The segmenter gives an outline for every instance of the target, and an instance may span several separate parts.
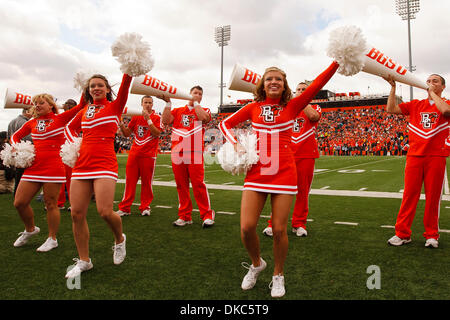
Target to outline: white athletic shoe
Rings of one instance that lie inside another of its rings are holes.
[[[266,268],[267,264],[261,257],[260,260],[260,266],[256,267],[247,263],[244,262],[240,264],[245,268],[249,270],[243,279],[241,286],[242,290],[248,290],[253,288],[256,283],[258,277],[260,273],[261,272]]]
[[[438,248],[439,242],[438,244],[438,240],[433,238],[430,238],[426,240],[425,247],[432,248]]]
[[[186,221],[180,218],[178,219],[172,223],[174,224],[172,225],[181,227],[183,226],[192,224],[193,222],[192,220]]]
[[[296,234],[299,237],[305,237],[307,236],[307,232],[304,228],[300,227],[296,228],[292,228],[292,232]]]
[[[389,244],[393,246],[400,246],[404,244],[410,243],[411,241],[411,239],[410,238],[406,239],[399,238],[399,237],[395,235],[392,237],[387,241],[388,243]]]
[[[285,295],[284,276],[282,275],[277,275],[272,277],[272,281],[269,285],[269,287],[271,290],[271,295],[273,298],[277,298],[281,297]]]
[[[31,237],[34,235],[39,233],[40,232],[40,228],[36,226],[35,227],[34,231],[30,232],[27,232],[26,230],[17,234],[21,236],[13,243],[14,247],[20,247],[26,244],[30,238]]]
[[[267,227],[263,230],[263,234],[269,237],[272,237],[273,235],[273,231],[271,227]]]
[[[132,214],[130,212],[126,212],[119,210],[117,212],[118,215],[122,217],[122,216],[126,216]]]
[[[75,258],[72,260],[76,262],[75,263],[70,269],[67,273],[66,272],[65,278],[74,278],[80,275],[82,272],[87,271],[93,268],[93,265],[90,258],[88,262],[84,261],[77,258]]]
[[[47,252],[57,247],[58,247],[58,243],[56,239],[54,241],[50,236],[38,249],[37,247],[37,252]]]
[[[112,248],[114,252],[113,257],[114,264],[117,265],[121,264],[124,260],[126,256],[126,235],[124,234],[123,233],[124,241],[119,244],[115,244]]]
[[[151,209],[147,209],[143,211],[142,211],[141,215],[144,216],[150,216],[151,212]]]
[[[214,225],[215,221],[211,219],[205,219],[202,224],[202,228],[206,228],[210,227]]]

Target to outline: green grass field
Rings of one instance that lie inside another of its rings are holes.
[[[12,244],[24,227],[12,203],[12,194],[0,195],[0,237],[0,299],[75,299],[230,300],[252,300],[271,299],[269,287],[273,266],[272,240],[261,233],[268,219],[262,216],[258,227],[261,243],[262,256],[268,263],[268,267],[261,275],[254,289],[245,292],[239,287],[246,272],[240,262],[250,262],[240,239],[239,214],[241,191],[209,188],[212,205],[217,213],[214,228],[202,229],[198,212],[193,213],[194,224],[183,228],[174,228],[171,223],[177,219],[177,194],[174,186],[162,186],[157,184],[173,181],[169,155],[159,155],[155,175],[154,198],[151,217],[140,217],[137,205],[132,207],[132,215],[123,218],[124,231],[127,235],[127,258],[123,264],[116,266],[112,263],[112,233],[98,215],[93,202],[90,206],[88,220],[91,235],[90,254],[95,268],[81,275],[81,289],[69,289],[64,274],[77,253],[71,229],[70,213],[62,211],[58,248],[47,253],[37,253],[35,249],[45,241],[47,229],[46,218],[42,203],[33,200],[36,224],[42,231],[23,247],[15,249]],[[298,238],[289,231],[289,254],[285,265],[286,287],[285,300],[316,299],[332,300],[389,299],[450,299],[450,233],[442,231],[438,250],[424,248],[423,223],[424,201],[420,201],[413,227],[412,243],[401,247],[389,247],[386,242],[394,233],[394,226],[401,198],[321,195],[314,191],[346,190],[355,192],[398,193],[403,187],[404,157],[324,157],[316,161],[316,173],[312,187],[307,238]],[[221,185],[229,187],[242,185],[243,177],[229,175],[216,164],[206,165],[206,184]],[[379,266],[381,289],[368,290],[366,282],[373,273],[367,273],[368,266]],[[443,231],[450,230],[450,202],[441,201],[440,227]],[[124,179],[126,156],[119,155],[119,178]],[[122,196],[124,183],[117,183],[115,200],[119,201]],[[267,217],[270,213],[269,200],[262,214]],[[334,222],[349,222],[357,225],[338,224]],[[139,202],[138,193],[135,202]]]

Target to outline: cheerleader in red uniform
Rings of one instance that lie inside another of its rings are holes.
[[[14,204],[25,226],[25,230],[13,245],[17,247],[23,246],[30,237],[40,232],[39,227],[35,226],[33,210],[30,205],[33,198],[38,191],[43,187],[44,200],[47,211],[47,218],[49,233],[47,240],[36,250],[40,252],[50,251],[58,246],[56,236],[60,221],[60,212],[57,205],[57,201],[61,185],[66,182],[66,178],[63,164],[59,154],[61,146],[64,142],[64,126],[83,108],[84,104],[83,98],[79,105],[66,112],[58,114],[57,108],[52,96],[48,94],[40,94],[33,97],[34,111],[34,118],[25,123],[11,138],[11,144],[19,143],[21,139],[31,133],[35,150],[35,158],[31,166],[26,169],[20,181],[15,197]]]
[[[154,112],[153,108],[153,98],[150,96],[142,96],[141,103],[143,110],[141,115],[133,117],[126,128],[121,122],[120,127],[124,135],[128,137],[133,131],[135,138],[129,153],[126,168],[126,181],[124,194],[122,200],[119,204],[119,209],[118,213],[120,216],[129,215],[132,203],[135,197],[136,186],[140,176],[141,178],[141,201],[139,209],[142,216],[150,215],[151,211],[150,205],[153,199],[152,181],[153,179],[156,161],[159,138],[161,131],[161,117]]]
[[[244,183],[244,189],[241,202],[241,238],[252,262],[241,286],[244,291],[253,288],[260,272],[265,269],[267,264],[260,256],[260,246],[256,228],[259,217],[269,194],[271,198],[273,233],[273,248],[275,265],[271,285],[271,297],[282,297],[285,293],[283,269],[288,250],[287,225],[290,209],[294,196],[297,192],[296,179],[291,178],[296,176],[295,160],[291,148],[291,137],[294,120],[316,94],[323,87],[336,71],[339,65],[334,61],[305,91],[302,95],[291,99],[291,91],[287,83],[286,74],[280,69],[273,67],[266,70],[261,80],[256,87],[255,102],[247,105],[220,123],[219,128],[229,142],[235,145],[235,149],[239,152],[242,147],[238,144],[235,136],[229,130],[245,120],[252,120],[252,127],[258,137],[259,161],[247,173]]]
[[[317,141],[315,134],[322,112],[320,106],[316,105],[308,105],[299,115],[294,122],[292,133],[291,147],[295,158],[297,173],[297,185],[298,191],[295,202],[292,218],[292,232],[301,237],[307,236],[306,224],[309,211],[309,194],[314,175],[315,158],[319,158]],[[296,92],[296,97],[306,90],[308,85],[302,82],[297,85]],[[268,236],[272,236],[271,218],[268,222],[268,227],[262,232]]]
[[[114,234],[115,241],[113,258],[114,264],[122,263],[126,255],[126,238],[122,231],[122,222],[120,216],[113,211],[113,205],[116,182],[118,178],[118,165],[114,148],[114,140],[120,118],[126,103],[129,89],[132,78],[125,73],[116,98],[113,102],[111,87],[104,76],[97,74],[90,78],[84,91],[84,95],[89,103],[66,127],[64,132],[68,140],[73,142],[82,130],[82,140],[78,158],[72,172],[72,178],[70,191],[71,211],[74,237],[80,259],[75,258],[76,265],[66,274],[66,278],[72,278],[93,267],[89,254],[89,230],[86,218],[89,204],[93,194],[95,193],[97,210],[100,215],[106,222]]]

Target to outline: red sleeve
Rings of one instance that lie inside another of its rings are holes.
[[[71,141],[69,142],[74,142],[76,137],[78,137],[81,130],[81,121],[85,110],[80,110],[76,115],[76,116],[71,119],[64,129],[64,134],[67,140]]]
[[[128,98],[129,89],[131,84],[132,78],[132,77],[126,74],[124,74],[122,80],[121,85],[118,92],[116,100],[113,103],[118,113],[122,114]]]
[[[10,139],[11,143],[20,143],[22,138],[23,138],[30,134],[31,132],[31,126],[32,128],[31,121],[32,123],[34,119],[31,119],[22,125],[22,127],[13,134]]]
[[[403,103],[401,103],[398,105],[401,110],[403,115],[410,115],[410,112],[412,104],[415,100],[412,100],[414,101]]]
[[[161,117],[158,115],[155,114],[151,116],[154,118],[150,120],[152,120],[153,124],[158,130],[162,131]]]
[[[136,125],[136,118],[134,115],[134,118],[133,116],[127,126],[133,133]]]
[[[219,128],[222,133],[226,139],[228,141],[233,144],[237,143],[237,140],[233,133],[229,130],[234,127],[238,124],[247,120],[251,119],[251,110],[257,105],[256,101],[255,103],[251,103],[245,106],[230,116],[225,119],[219,124]]]
[[[300,112],[304,109],[322,88],[331,78],[335,73],[340,65],[335,61],[333,61],[328,68],[319,75],[307,88],[302,94],[294,98],[289,101],[288,105],[293,111],[293,118],[296,118]]]
[[[65,123],[69,122],[77,113],[85,107],[85,104],[83,98],[78,105],[62,113],[57,115],[57,117],[63,121]]]

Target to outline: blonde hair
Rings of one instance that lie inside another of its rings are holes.
[[[268,72],[275,71],[281,73],[283,79],[284,85],[284,90],[281,97],[280,104],[281,105],[286,105],[292,97],[292,92],[288,84],[286,76],[286,73],[282,70],[276,67],[270,67],[265,70],[265,71],[261,79],[258,83],[253,93],[255,98],[255,101],[261,102],[265,100],[266,100],[266,93],[264,90],[264,84],[265,78]]]
[[[37,118],[39,117],[37,114],[35,104],[36,104],[38,100],[44,100],[53,108],[51,109],[53,113],[58,114],[58,109],[55,101],[52,95],[46,93],[42,93],[42,94],[35,95],[32,99],[33,105],[31,108],[30,113],[31,113],[33,118]]]

